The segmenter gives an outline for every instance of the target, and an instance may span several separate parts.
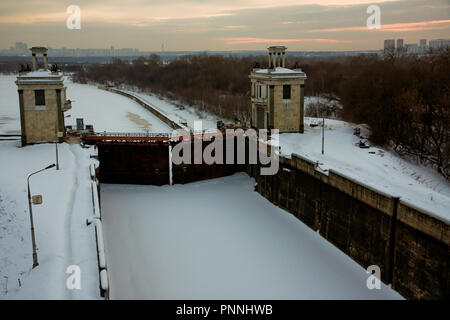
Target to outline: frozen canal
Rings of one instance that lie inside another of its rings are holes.
[[[102,184],[102,211],[108,268],[112,299],[398,299],[402,297],[384,284],[380,290],[368,290],[366,284],[368,276],[364,269],[289,213],[273,205],[253,190],[254,180],[241,173],[229,177],[169,187]]]

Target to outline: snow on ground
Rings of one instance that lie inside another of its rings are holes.
[[[15,75],[0,75],[0,134],[20,134],[20,114],[18,93],[16,84],[13,82],[17,79]]]
[[[85,220],[93,214],[90,184],[89,164],[93,161],[89,156],[89,150],[83,149],[78,145],[59,144],[59,172],[54,167],[30,177],[31,195],[39,194],[43,195],[43,204],[33,206],[33,213],[38,251],[39,266],[32,270],[32,249],[27,192],[27,175],[55,162],[55,144],[40,144],[21,148],[19,141],[2,141],[0,146],[0,299],[100,299],[95,236],[94,226],[86,226]],[[81,269],[81,290],[66,290],[66,280],[69,276],[65,271],[69,265],[78,265]]]
[[[400,295],[384,284],[381,290],[368,290],[366,284],[368,275],[362,267],[292,215],[272,204],[253,190],[255,181],[244,173],[228,177],[182,185],[156,187],[152,186],[101,184],[102,213],[111,295],[111,299],[401,299]]]
[[[332,101],[324,97],[316,96],[305,96],[304,101],[304,105],[305,111],[307,110],[309,106],[315,104],[319,104],[317,103],[328,105],[332,104],[333,105],[338,104],[334,101]]]
[[[160,112],[173,121],[180,124],[185,122],[190,129],[194,129],[194,121],[202,120],[203,129],[217,129],[217,121],[221,120],[213,115],[198,111],[192,107],[186,106],[178,101],[169,101],[165,98],[163,98],[153,94],[143,93],[138,93],[127,90],[123,90],[126,92],[132,94],[146,102]]]
[[[305,118],[305,134],[288,133],[280,134],[281,155],[289,156],[294,152],[315,162],[319,161],[321,170],[332,169],[349,177],[357,180],[376,189],[394,196],[400,196],[402,200],[428,211],[445,221],[450,221],[450,184],[432,168],[427,168],[406,160],[394,153],[377,147],[372,147],[368,149],[362,149],[354,145],[361,139],[353,134],[353,129],[357,126],[343,121],[325,119],[325,154],[321,155],[322,131],[322,119]],[[369,132],[364,126],[359,126],[361,130],[361,135],[367,137]],[[318,123],[321,125],[313,128],[308,125],[312,122]]]
[[[65,83],[67,87],[67,98],[74,101],[72,104],[72,109],[64,114],[72,116],[66,119],[66,125],[72,125],[76,128],[76,118],[84,118],[84,124],[93,124],[95,132],[150,132],[171,133],[172,129],[154,115],[132,100],[118,94],[98,89],[96,86],[91,85],[74,83],[66,78]],[[148,128],[145,123],[149,124]]]

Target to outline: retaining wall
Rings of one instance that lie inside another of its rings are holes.
[[[371,265],[378,265],[381,270],[381,278],[384,283],[389,284],[404,297],[410,299],[449,299],[449,248],[450,230],[448,222],[441,220],[433,215],[380,191],[358,182],[335,171],[323,172],[312,162],[298,155],[292,155],[292,158],[280,158],[280,169],[275,176],[260,176],[258,165],[246,165],[246,171],[257,180],[257,191],[273,203],[290,212],[315,231],[319,231],[321,235],[365,268]]]

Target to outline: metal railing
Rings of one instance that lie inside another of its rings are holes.
[[[88,138],[92,136],[97,137],[129,137],[150,138],[158,137],[163,138],[170,138],[171,134],[169,133],[158,133],[150,132],[146,133],[138,132],[97,132],[93,133],[88,133],[82,136]]]

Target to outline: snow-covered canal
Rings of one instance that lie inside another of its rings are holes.
[[[72,109],[65,113],[66,116],[70,115],[70,118],[66,119],[66,124],[76,126],[76,118],[84,118],[84,124],[93,124],[95,131],[100,132],[106,131],[119,132],[163,132],[168,133],[172,132],[172,128],[167,125],[151,113],[132,100],[118,94],[101,90],[92,85],[74,83],[67,79],[66,84],[68,88],[68,98],[74,100]]]
[[[383,284],[381,290],[369,290],[366,285],[368,275],[363,268],[289,213],[275,206],[254,191],[254,180],[242,173],[228,177],[182,185],[156,187],[148,186],[102,184],[101,198],[110,286],[112,299],[400,299],[400,295]]]

